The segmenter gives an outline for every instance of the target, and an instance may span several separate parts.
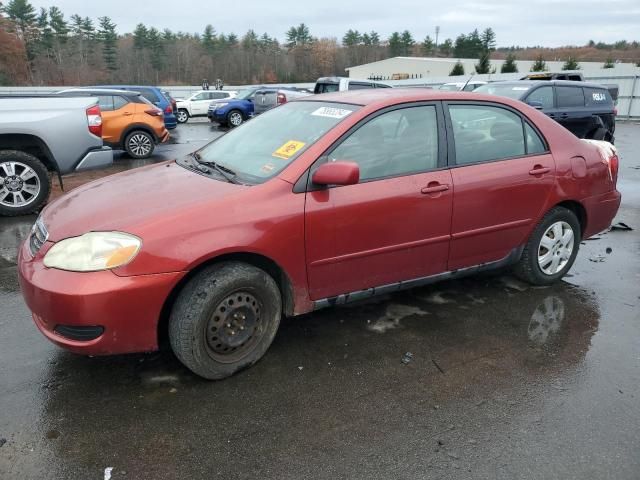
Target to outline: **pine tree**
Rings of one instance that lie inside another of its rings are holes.
[[[505,62],[502,64],[501,69],[501,73],[517,73],[518,71],[516,60],[516,56],[512,53],[509,53],[506,58]]]
[[[134,47],[136,50],[141,51],[145,49],[147,45],[148,35],[148,29],[144,24],[140,23],[135,27],[135,29],[133,33]]]
[[[401,36],[399,32],[393,32],[389,38],[388,41],[389,50],[389,54],[393,57],[397,56],[401,56],[403,52],[403,47],[402,40]]]
[[[462,64],[459,59],[455,64],[451,71],[450,70],[449,76],[458,76],[465,75],[465,72],[463,64]]]
[[[201,38],[201,43],[204,48],[207,52],[211,54],[215,50],[217,37],[216,32],[212,25],[207,24]]]
[[[422,53],[426,56],[432,56],[435,52],[435,44],[434,42],[428,34],[421,45],[421,49]]]
[[[476,74],[487,74],[491,72],[490,55],[489,50],[480,54],[479,61],[475,66]]]
[[[407,30],[406,30],[401,33],[402,55],[407,56],[411,55],[415,41],[413,38],[411,33]]]
[[[565,62],[562,68],[562,70],[579,70],[580,66],[575,57],[570,56]]]
[[[108,71],[112,73],[118,70],[117,57],[117,41],[116,24],[111,21],[110,17],[106,16],[98,18],[99,24],[99,28],[97,36],[102,45],[102,52],[104,63]]]
[[[35,58],[38,48],[38,32],[37,23],[38,17],[33,6],[26,0],[10,0],[4,8],[4,11],[15,26],[18,37],[24,42],[27,59],[29,63],[28,67],[31,74],[31,64]]]
[[[161,70],[164,64],[165,50],[160,32],[154,27],[153,27],[148,30],[146,40],[147,47],[150,51],[150,62],[153,69],[157,72]]]
[[[615,68],[615,63],[613,59],[610,57],[608,58],[607,58],[603,66],[603,69]]]
[[[545,71],[547,70],[547,66],[545,61],[542,55],[540,54],[536,59],[532,66],[530,70],[532,72],[540,72]]]
[[[439,53],[445,57],[449,57],[451,54],[454,47],[453,46],[453,40],[449,38],[444,41],[438,48]]]
[[[363,36],[356,30],[349,29],[343,37],[342,42],[343,46],[348,47],[355,47],[363,42]]]

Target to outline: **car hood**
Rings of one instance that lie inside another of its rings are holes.
[[[92,231],[120,231],[140,235],[147,225],[170,221],[182,212],[193,212],[194,210],[215,208],[212,203],[240,193],[249,187],[229,183],[204,176],[189,170],[172,161],[140,168],[110,176],[88,183],[75,189],[48,205],[43,212],[42,218],[49,232],[49,239],[55,242],[65,238],[76,236]]]

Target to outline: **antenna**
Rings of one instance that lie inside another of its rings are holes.
[[[464,90],[468,84],[472,79],[474,75],[474,73],[472,73],[468,80],[467,80],[463,86],[460,90],[460,91],[464,91]]]

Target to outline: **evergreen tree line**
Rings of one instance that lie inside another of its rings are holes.
[[[175,32],[169,29],[162,30],[139,23],[131,33],[119,34],[113,20],[106,15],[95,19],[74,14],[68,17],[56,6],[37,10],[26,0],[11,0],[3,5],[0,1],[0,85],[82,85],[104,83],[173,84],[199,84],[204,77],[211,81],[220,78],[227,84],[250,84],[280,82],[310,82],[321,76],[343,74],[345,68],[397,56],[431,56],[479,59],[474,69],[478,73],[496,72],[490,58],[496,49],[496,35],[491,28],[460,35],[454,39],[448,38],[438,43],[430,35],[419,41],[407,30],[394,32],[385,40],[376,31],[362,32],[351,29],[340,39],[315,37],[304,23],[287,29],[284,43],[266,33],[260,34],[250,29],[242,36],[218,31],[210,24],[200,33]],[[517,71],[514,51],[510,51],[500,71],[505,72]],[[456,63],[451,75],[461,75],[465,73],[461,63]],[[612,59],[606,63],[612,67],[614,63]],[[568,60],[577,63],[573,57]]]

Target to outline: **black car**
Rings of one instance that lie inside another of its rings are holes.
[[[556,80],[546,81],[520,80],[516,81],[493,82],[478,88],[474,92],[498,95],[520,100],[538,109],[555,120],[580,138],[614,141],[616,108],[610,88],[616,88],[585,82]]]

